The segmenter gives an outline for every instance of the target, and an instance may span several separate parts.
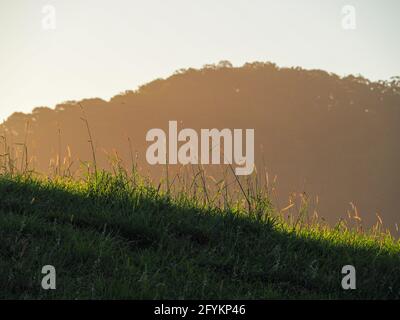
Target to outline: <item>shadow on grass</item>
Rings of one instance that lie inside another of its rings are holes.
[[[1,276],[0,293],[3,298],[74,298],[199,299],[336,298],[349,299],[354,298],[383,299],[398,298],[400,294],[400,263],[398,243],[388,243],[383,246],[367,238],[363,239],[335,232],[325,233],[319,231],[304,233],[291,232],[279,227],[273,218],[263,222],[250,217],[216,210],[204,210],[184,201],[175,201],[146,188],[132,189],[114,177],[95,187],[84,187],[76,182],[71,184],[39,181],[30,179],[2,177],[0,181],[0,202],[1,266],[5,270]],[[41,267],[45,264],[55,265],[58,271],[58,289],[50,293],[40,289]],[[343,290],[341,269],[344,265],[352,265],[356,267],[357,290]]]

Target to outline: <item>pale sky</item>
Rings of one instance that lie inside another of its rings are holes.
[[[400,0],[176,0],[0,0],[0,122],[15,111],[29,112],[36,106],[54,106],[62,101],[96,97],[107,99],[123,91],[135,89],[140,85],[157,78],[170,76],[177,69],[189,67],[198,68],[207,63],[216,63],[221,60],[230,60],[235,66],[254,61],[270,61],[282,66],[299,66],[309,69],[322,69],[342,75],[359,74],[373,80],[386,79],[400,75]],[[342,26],[342,8],[346,5],[354,5],[356,16],[356,30],[345,30]],[[46,18],[49,11],[42,11],[47,4],[55,8],[55,29],[43,29],[43,19],[46,27],[52,24]]]

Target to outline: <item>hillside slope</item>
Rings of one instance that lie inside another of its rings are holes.
[[[265,168],[271,179],[276,175],[279,207],[286,206],[290,192],[305,192],[313,197],[319,196],[318,213],[333,224],[346,215],[352,201],[356,206],[365,224],[370,225],[376,222],[376,212],[382,217],[385,224],[395,231],[394,224],[399,221],[398,201],[400,194],[398,186],[400,182],[398,138],[400,134],[400,79],[389,82],[371,82],[361,77],[348,76],[344,78],[319,70],[306,70],[299,68],[280,68],[271,63],[254,62],[237,68],[224,61],[216,66],[211,65],[201,69],[181,70],[167,79],[156,80],[141,87],[136,91],[128,91],[114,97],[109,101],[98,99],[88,99],[80,102],[84,107],[92,130],[99,168],[108,168],[109,156],[116,152],[129,164],[131,160],[131,148],[137,155],[137,163],[156,180],[162,175],[163,166],[150,167],[146,162],[145,155],[148,144],[145,140],[146,133],[153,128],[161,128],[167,131],[168,121],[178,120],[179,129],[224,128],[255,129],[256,164],[260,173]],[[23,152],[20,143],[27,143],[30,167],[41,172],[53,172],[57,157],[71,159],[73,172],[79,168],[80,162],[92,159],[85,123],[81,122],[82,112],[77,102],[67,102],[59,105],[53,110],[46,108],[36,108],[32,114],[15,113],[0,128],[0,134],[5,136],[12,155]],[[21,156],[15,165],[19,168],[24,160]],[[211,168],[216,176],[222,169]],[[171,172],[179,169],[170,167]],[[4,147],[1,139],[0,150]]]
[[[237,209],[222,210],[202,206],[182,195],[179,199],[172,199],[152,187],[134,183],[128,177],[104,175],[79,182],[67,179],[43,180],[27,177],[0,176],[0,292],[0,298],[40,299],[45,298],[90,299],[113,298],[162,299],[191,299],[232,298],[255,299],[286,298],[356,298],[379,299],[400,297],[400,244],[386,237],[375,238],[338,228],[330,230],[325,228],[292,228],[281,222],[274,214],[274,208],[267,206],[262,217],[249,216],[245,211]],[[57,270],[57,291],[45,291],[41,289],[41,267],[52,264]],[[341,287],[341,268],[349,264],[355,266],[357,271],[357,290],[344,291]]]

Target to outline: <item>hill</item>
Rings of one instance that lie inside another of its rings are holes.
[[[225,210],[199,203],[194,197],[183,194],[175,198],[145,183],[139,178],[119,173],[115,176],[104,173],[78,181],[65,178],[40,179],[29,176],[16,176],[4,175],[0,177],[0,236],[2,243],[0,247],[0,298],[41,299],[45,298],[86,299],[116,298],[123,299],[238,299],[313,298],[347,299],[351,298],[382,299],[400,297],[400,245],[385,234],[361,234],[339,225],[333,229],[319,225],[308,227],[287,224],[280,219],[274,207],[267,203],[263,206],[262,215],[254,215],[234,203]],[[52,264],[56,269],[57,290],[41,290],[41,267]],[[357,290],[342,290],[342,267],[349,264],[356,266]]]
[[[347,211],[352,209],[349,203],[353,202],[365,225],[375,224],[377,213],[394,232],[398,217],[398,206],[400,175],[398,168],[400,161],[400,150],[398,146],[400,110],[400,87],[398,77],[389,82],[372,82],[359,76],[340,77],[321,70],[306,70],[299,68],[280,68],[271,63],[248,63],[241,67],[232,67],[227,61],[216,65],[210,65],[200,69],[181,70],[167,79],[159,79],[142,86],[138,90],[124,92],[107,101],[95,98],[80,101],[84,108],[91,127],[99,167],[109,169],[109,159],[116,151],[129,167],[136,152],[135,163],[156,180],[163,176],[163,167],[149,167],[145,159],[146,132],[153,128],[167,128],[169,120],[177,120],[180,128],[255,128],[256,150],[256,165],[260,172],[266,169],[270,182],[277,176],[276,196],[275,203],[280,208],[286,207],[291,192],[307,193],[313,200],[313,204],[318,213],[333,224],[347,215]],[[92,160],[85,124],[81,120],[82,112],[78,102],[71,101],[60,104],[53,110],[45,107],[36,108],[31,114],[14,113],[0,128],[0,132],[5,137],[10,150],[3,152],[20,159],[14,161],[16,167],[24,166],[23,148],[20,144],[27,144],[29,166],[40,172],[54,172],[63,162],[73,173],[80,168],[81,161]],[[216,176],[222,169],[210,167],[211,175]],[[176,172],[178,168],[169,169]]]

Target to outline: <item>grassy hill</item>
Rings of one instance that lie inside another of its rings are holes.
[[[82,117],[88,118],[99,168],[109,170],[109,158],[116,152],[129,165],[133,154],[142,172],[146,172],[156,180],[163,176],[162,166],[150,166],[145,157],[149,144],[146,140],[146,134],[150,129],[160,128],[168,132],[168,122],[175,119],[178,123],[178,129],[191,128],[198,132],[202,129],[223,128],[255,129],[255,163],[257,168],[265,168],[272,179],[277,176],[277,188],[281,207],[285,205],[291,192],[305,192],[320,199],[317,210],[318,214],[333,224],[345,215],[351,201],[355,204],[365,224],[372,225],[376,223],[376,212],[381,216],[386,226],[395,232],[395,223],[399,223],[398,207],[400,176],[400,151],[398,140],[400,133],[400,77],[387,81],[372,82],[360,76],[343,77],[321,70],[307,70],[300,68],[284,68],[268,62],[253,62],[236,68],[225,62],[198,69],[181,70],[167,78],[155,80],[142,86],[134,91],[128,91],[115,96],[108,101],[94,98],[61,103],[53,109],[42,107],[36,108],[29,114],[15,113],[0,126],[0,154],[8,154],[12,163],[18,168],[29,164],[29,169],[48,174],[61,170],[57,163],[66,163],[65,168],[73,173],[80,168],[81,161],[92,161],[92,151],[88,144],[87,129]],[[207,170],[215,176],[226,168],[210,165]],[[171,173],[180,170],[180,165],[170,166]],[[84,108],[86,116],[82,114],[81,104]],[[24,144],[29,152],[24,153]]]
[[[238,204],[231,204],[225,209],[207,204],[183,193],[173,196],[149,185],[139,178],[119,173],[115,175],[103,173],[78,181],[67,178],[41,179],[23,175],[18,176],[2,175],[0,181],[0,298],[42,299],[46,298],[89,299],[111,298],[162,299],[198,299],[230,298],[257,299],[286,298],[356,298],[379,299],[400,298],[400,245],[385,233],[359,233],[339,223],[334,229],[321,225],[306,226],[284,222],[266,199],[257,201],[258,211],[250,212]],[[41,267],[52,264],[57,270],[57,289],[52,291],[41,290]],[[344,291],[341,287],[342,267],[349,264],[355,266],[357,271],[357,290]]]

